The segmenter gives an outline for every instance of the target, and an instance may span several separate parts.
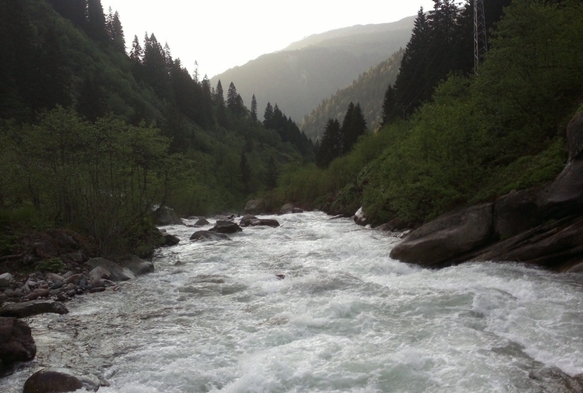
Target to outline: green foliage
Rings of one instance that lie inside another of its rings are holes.
[[[506,15],[497,26],[491,49],[477,76],[451,75],[437,87],[430,101],[421,106],[407,121],[393,121],[374,135],[362,139],[351,153],[333,161],[328,170],[301,169],[297,172],[319,179],[320,184],[306,184],[296,179],[297,174],[286,174],[287,190],[298,190],[302,186],[312,186],[311,195],[300,195],[317,202],[329,212],[336,213],[339,205],[352,207],[361,202],[365,212],[376,224],[396,218],[412,223],[420,223],[460,206],[493,199],[512,190],[540,186],[552,180],[562,169],[566,160],[564,127],[580,106],[583,94],[583,3],[567,0],[557,3],[535,0],[516,0],[506,11]]]
[[[60,258],[56,257],[41,262],[36,266],[36,270],[43,272],[49,272],[56,273],[63,272],[68,268]]]

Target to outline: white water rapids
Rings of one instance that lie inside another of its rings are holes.
[[[471,263],[440,270],[428,270],[394,261],[387,255],[399,240],[387,234],[357,226],[347,219],[331,219],[319,212],[274,217],[282,224],[279,228],[253,227],[231,236],[232,241],[199,243],[189,241],[193,228],[174,226],[165,228],[182,239],[179,245],[159,251],[155,259],[156,271],[124,285],[119,290],[83,296],[68,303],[69,315],[45,315],[28,319],[38,346],[37,359],[13,375],[0,380],[1,392],[20,392],[25,379],[40,366],[71,367],[102,375],[112,386],[99,388],[101,393],[264,392],[538,392],[555,391],[554,382],[535,377],[541,369],[555,367],[572,376],[583,372],[583,276],[555,274],[514,264]],[[286,275],[282,281],[275,275]]]

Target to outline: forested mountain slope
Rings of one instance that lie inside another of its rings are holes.
[[[211,86],[210,81],[192,76],[171,53],[169,46],[162,46],[152,32],[141,39],[134,37],[129,55],[125,53],[125,40],[120,15],[113,13],[104,14],[100,0],[3,0],[0,5],[0,170],[4,174],[0,179],[0,226],[26,224],[19,212],[48,226],[63,226],[91,236],[110,251],[136,245],[135,241],[150,224],[149,215],[153,205],[168,204],[184,215],[241,210],[250,196],[275,186],[278,172],[283,165],[313,161],[313,145],[278,106],[274,121],[264,124],[258,120],[256,101],[246,108],[235,84]],[[0,249],[5,238],[0,234]]]
[[[382,122],[382,110],[383,98],[387,87],[395,82],[403,54],[402,48],[390,57],[359,76],[351,85],[338,91],[327,99],[323,100],[310,114],[306,116],[300,124],[302,130],[311,140],[316,140],[322,136],[328,119],[334,119],[341,122],[350,102],[360,103],[369,130],[375,130]]]
[[[234,68],[212,78],[211,82],[215,85],[219,79],[224,83],[234,82],[246,103],[255,93],[260,108],[265,108],[267,102],[280,105],[295,120],[300,120],[323,100],[338,90],[347,86],[359,75],[390,56],[406,44],[410,37],[414,17],[410,17],[398,22],[378,25],[356,26],[309,37],[302,41],[293,44],[282,51],[264,55],[242,66]]]

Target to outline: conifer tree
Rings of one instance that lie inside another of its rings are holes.
[[[335,119],[329,119],[326,126],[323,136],[321,140],[317,156],[316,157],[316,163],[319,167],[324,168],[328,167],[333,160],[341,155],[342,151],[342,135],[340,123]]]
[[[264,112],[264,119],[263,123],[265,128],[267,129],[271,129],[273,114],[274,113],[272,105],[271,105],[269,101],[266,106],[266,108]]]
[[[355,105],[351,102],[348,109],[342,125],[342,134],[343,138],[342,143],[342,154],[346,154],[349,153],[357,142],[360,136],[364,135],[366,128],[366,122],[359,103]]]
[[[257,103],[255,95],[253,93],[251,104],[251,119],[255,121],[259,120],[258,119],[257,114]]]
[[[106,22],[102,4],[101,5],[101,0],[87,0],[87,20],[86,31],[89,36],[99,42],[106,43],[109,39],[106,29]]]
[[[383,103],[382,121],[381,126],[385,126],[395,119],[399,115],[396,111],[396,92],[393,85],[389,85],[385,93]]]
[[[113,8],[109,7],[108,14],[106,20],[106,30],[111,41],[113,47],[120,52],[125,53],[125,39],[121,23],[118,12],[113,13],[112,9]]]
[[[251,177],[251,168],[248,162],[245,152],[244,151],[241,153],[240,164],[240,177],[241,183],[243,187],[242,191],[244,195],[248,195],[250,193]]]

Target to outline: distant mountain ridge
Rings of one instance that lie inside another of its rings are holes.
[[[351,84],[358,76],[389,57],[407,44],[412,32],[414,17],[408,17],[396,22],[376,25],[359,25],[310,36],[289,46],[281,51],[264,55],[241,66],[233,68],[212,78],[211,83],[214,87],[220,79],[224,87],[233,82],[245,102],[250,104],[252,95],[256,96],[260,119],[268,102],[276,104],[290,117],[295,120],[301,119],[313,110],[321,101],[337,91]]]
[[[360,104],[369,130],[375,130],[382,122],[382,109],[385,91],[389,85],[395,82],[403,56],[404,50],[400,49],[388,59],[378,64],[359,76],[351,85],[337,92],[321,102],[309,115],[305,116],[299,127],[309,139],[315,140],[322,136],[328,119],[337,119],[341,124],[350,102]]]

